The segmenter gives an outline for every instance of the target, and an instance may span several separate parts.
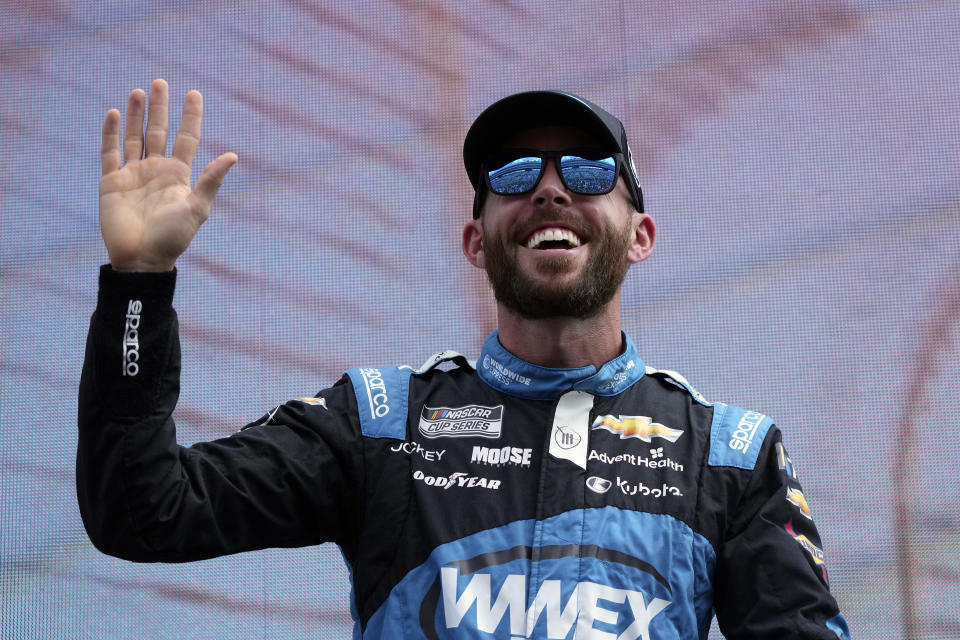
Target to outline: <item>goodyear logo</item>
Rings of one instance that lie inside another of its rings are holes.
[[[675,442],[684,434],[682,430],[670,428],[662,424],[653,422],[651,418],[644,416],[617,416],[608,415],[597,417],[592,425],[592,429],[603,429],[619,435],[621,439],[633,437],[648,443],[655,437],[663,438],[671,442]]]

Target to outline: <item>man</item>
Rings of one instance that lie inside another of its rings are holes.
[[[828,590],[819,539],[778,429],[762,414],[706,400],[677,374],[646,368],[620,325],[619,292],[627,267],[650,256],[655,240],[621,122],[594,104],[562,92],[531,92],[508,97],[481,113],[466,136],[463,159],[476,192],[473,220],[464,227],[463,250],[469,262],[487,271],[497,300],[499,330],[488,338],[475,365],[453,351],[438,354],[421,367],[358,367],[315,397],[292,400],[227,439],[179,448],[170,416],[178,395],[179,351],[173,298],[175,262],[208,214],[217,189],[237,157],[226,153],[209,164],[191,191],[190,166],[200,137],[201,95],[188,93],[172,157],[166,158],[168,87],[158,80],[152,86],[146,132],[142,132],[146,97],[137,90],[130,95],[121,162],[118,111],[108,113],[103,130],[102,231],[112,265],[103,268],[80,389],[78,495],[86,527],[98,549],[135,561],[186,561],[266,547],[337,542],[352,567],[356,628],[365,637],[630,638],[705,637],[714,611],[727,638],[847,638],[847,626]]]

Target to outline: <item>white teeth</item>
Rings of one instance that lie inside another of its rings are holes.
[[[582,243],[581,239],[573,232],[567,229],[551,228],[536,232],[527,240],[526,247],[530,249],[536,249],[541,243],[551,241],[565,241],[572,247],[579,247]]]

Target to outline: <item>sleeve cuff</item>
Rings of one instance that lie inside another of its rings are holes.
[[[166,272],[124,272],[113,270],[110,264],[101,265],[99,276],[98,302],[102,303],[132,296],[149,299],[154,302],[168,305],[172,305],[177,273],[176,269]]]

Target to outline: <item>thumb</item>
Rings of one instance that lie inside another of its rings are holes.
[[[205,209],[209,210],[213,200],[222,184],[228,172],[238,162],[238,156],[232,152],[223,154],[208,164],[203,170],[194,187],[192,195],[199,200]]]

